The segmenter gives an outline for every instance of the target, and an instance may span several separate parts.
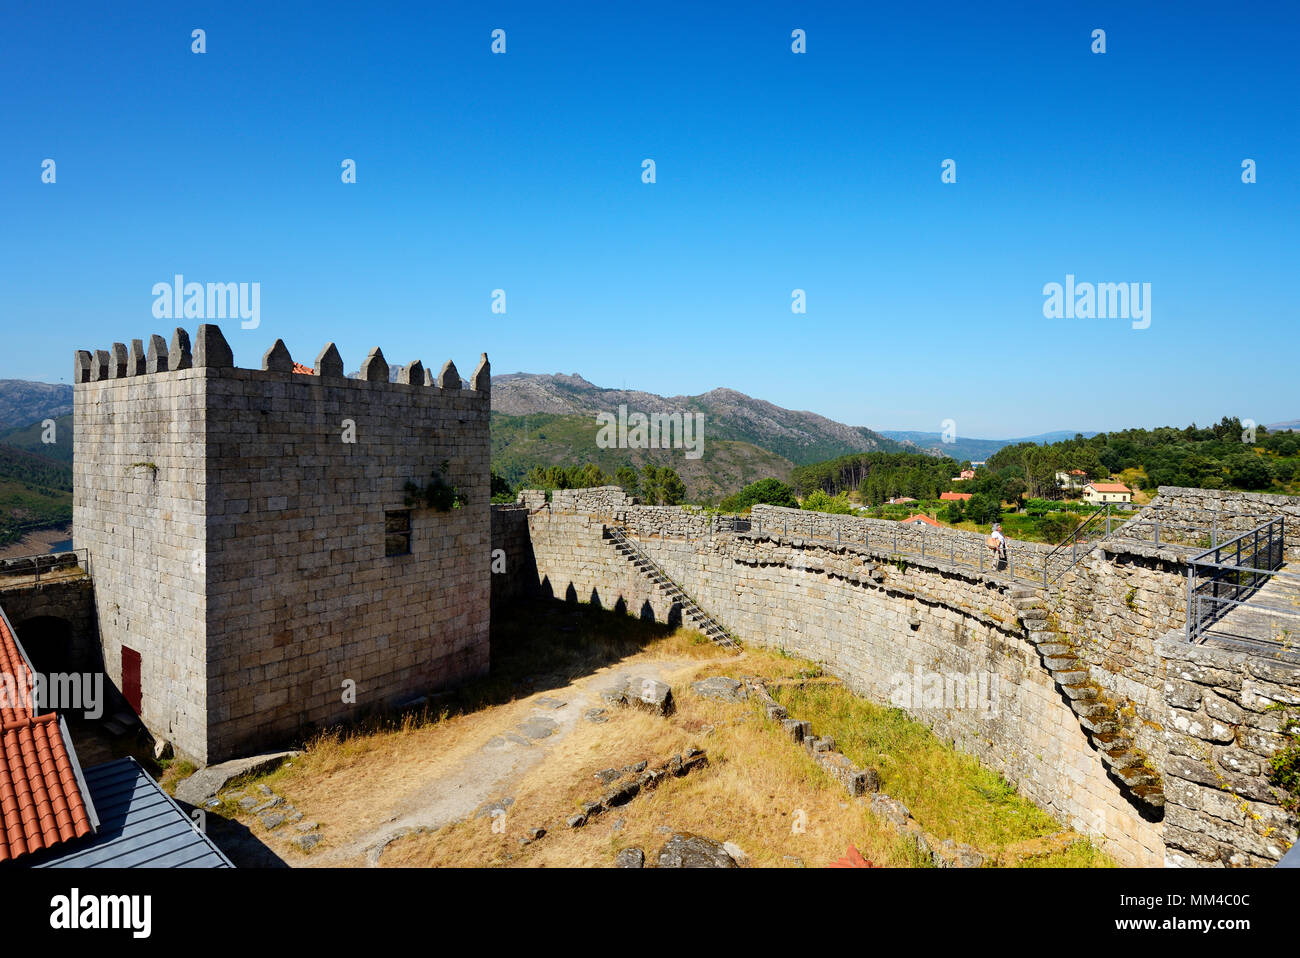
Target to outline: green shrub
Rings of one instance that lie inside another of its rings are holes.
[[[800,507],[805,510],[836,514],[853,514],[853,509],[846,494],[831,496],[821,490],[815,490],[806,495]]]
[[[800,507],[792,487],[774,478],[767,478],[750,484],[738,492],[722,500],[718,507],[725,512],[740,512],[748,509],[757,504],[764,504],[794,508]]]
[[[466,500],[457,488],[443,477],[449,468],[449,462],[443,461],[440,469],[433,470],[428,483],[424,487],[410,480],[404,485],[405,503],[408,507],[421,506],[444,512],[463,507]]]
[[[1282,789],[1287,794],[1282,800],[1283,807],[1293,814],[1300,813],[1300,722],[1288,715],[1283,724],[1282,731],[1290,735],[1291,741],[1271,757],[1268,766],[1268,782]],[[1294,707],[1279,703],[1269,706],[1269,710],[1277,710],[1285,712]]]

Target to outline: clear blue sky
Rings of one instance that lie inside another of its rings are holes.
[[[1300,417],[1296,370],[1300,171],[1300,13],[1294,3],[1126,3],[868,4],[414,4],[396,13],[365,4],[103,4],[7,5],[0,34],[0,306],[4,311],[0,377],[70,382],[73,352],[172,329],[152,316],[154,282],[260,282],[261,327],[222,324],[240,365],[254,366],[277,336],[305,363],[333,338],[352,370],[374,344],[393,362],[455,360],[464,374],[486,350],[496,372],[577,372],[596,383],[679,395],[724,386],[857,425],[937,431],[952,417],[960,435],[1004,437],[1061,428],[1099,429],[1216,420],[1226,412],[1264,422]],[[1042,287],[1070,273],[1082,281],[1151,283],[1152,321],[1044,319]],[[807,315],[790,313],[791,289],[807,290]],[[507,30],[507,54],[490,54],[491,30]],[[492,289],[506,290],[507,315],[490,313]],[[1241,183],[1242,159],[1258,161],[1258,183]],[[957,160],[957,184],[939,182],[943,159]],[[790,52],[792,29],[807,30],[807,54]],[[357,161],[357,184],[340,183],[342,159]],[[192,29],[206,29],[207,53],[190,53]],[[657,161],[657,184],[641,183],[642,159]],[[1092,29],[1106,29],[1107,53],[1090,52]],[[41,184],[42,159],[57,161],[57,183]]]

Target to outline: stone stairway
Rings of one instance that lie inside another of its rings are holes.
[[[716,644],[738,652],[740,648],[734,637],[715,619],[707,613],[634,543],[627,536],[624,530],[617,526],[605,525],[603,534],[620,556],[637,570],[639,574],[650,581],[660,594],[681,610],[683,623],[697,630]]]
[[[1153,814],[1164,806],[1165,798],[1159,777],[1150,770],[1144,754],[1134,746],[1132,736],[1122,724],[1116,706],[1103,698],[1097,685],[1090,680],[1087,666],[1076,654],[1067,636],[1057,630],[1051,623],[1039,589],[1018,585],[1010,592],[1029,641],[1036,646],[1042,661],[1078,719],[1080,725],[1112,777],[1131,800]]]

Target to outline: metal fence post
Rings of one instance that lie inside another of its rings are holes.
[[[1192,638],[1192,625],[1194,593],[1195,566],[1189,562],[1188,567],[1187,604],[1185,629],[1186,641],[1191,642]]]

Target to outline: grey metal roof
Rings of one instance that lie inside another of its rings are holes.
[[[84,777],[100,821],[99,833],[68,844],[61,854],[32,866],[62,868],[102,868],[234,867],[229,860],[208,837],[197,830],[190,819],[133,758],[126,757],[84,770]]]
[[[1277,867],[1300,868],[1300,841],[1297,841],[1292,847],[1288,853],[1284,855]]]

